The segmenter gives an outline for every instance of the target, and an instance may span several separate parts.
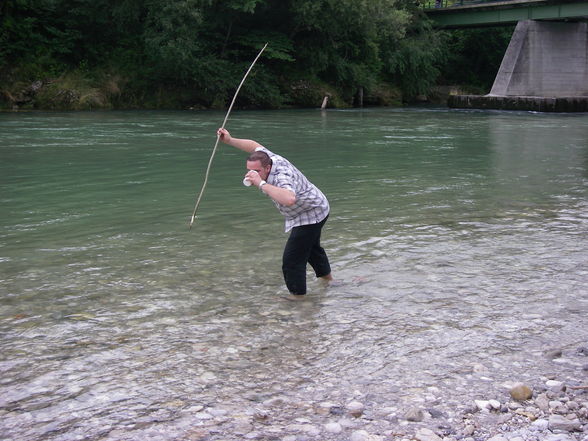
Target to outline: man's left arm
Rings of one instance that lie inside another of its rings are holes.
[[[296,196],[294,192],[288,189],[282,188],[267,183],[260,187],[260,190],[269,196],[273,200],[279,204],[285,206],[293,206],[296,202]]]

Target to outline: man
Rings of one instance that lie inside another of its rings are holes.
[[[292,295],[306,295],[306,266],[309,262],[317,277],[329,281],[333,280],[329,261],[325,251],[320,245],[321,230],[328,218],[330,208],[326,196],[315,186],[292,164],[284,158],[271,152],[254,140],[233,138],[226,129],[221,128],[216,132],[222,142],[249,153],[246,164],[248,171],[244,178],[272,199],[277,208],[285,217],[285,231],[290,233],[283,254],[282,270],[287,287]]]

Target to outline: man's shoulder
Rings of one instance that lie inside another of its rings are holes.
[[[259,146],[255,148],[255,151],[261,151],[267,154],[271,157],[279,157],[281,156],[277,155],[276,154],[265,147],[263,146]]]
[[[276,154],[265,147],[261,146],[255,149],[255,151],[260,151],[264,152],[269,155],[272,160],[276,165],[277,166],[289,166],[291,163],[285,158],[277,154]]]
[[[265,147],[260,145],[261,146],[256,147],[254,151],[256,152],[261,151],[270,154],[274,154],[270,150]]]

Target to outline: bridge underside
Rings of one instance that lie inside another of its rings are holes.
[[[556,22],[525,20],[518,23],[508,47],[490,93],[484,96],[451,96],[448,102],[449,107],[466,108],[483,108],[517,110],[530,110],[548,112],[588,112],[588,22]]]

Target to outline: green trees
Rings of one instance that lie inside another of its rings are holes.
[[[375,86],[382,78],[388,67],[382,56],[387,47],[394,46],[405,34],[410,14],[399,6],[396,0],[292,0],[292,14],[290,28],[291,35],[295,43],[300,69],[316,79],[334,84],[341,89],[347,99],[360,87],[370,88]]]
[[[513,32],[514,26],[494,27],[478,29],[470,29],[454,30],[447,33],[446,48],[446,56],[443,61],[443,81],[452,83],[465,84],[479,88],[479,92],[484,94],[489,92]]]
[[[438,69],[445,56],[443,34],[432,29],[416,3],[410,0],[4,0],[0,7],[0,78],[4,84],[13,84],[13,90],[4,88],[5,101],[16,94],[14,82],[30,83],[36,80],[52,80],[54,88],[59,87],[57,79],[66,76],[80,78],[94,90],[102,91],[102,99],[121,107],[222,107],[226,105],[245,70],[260,47],[268,41],[269,46],[241,92],[239,106],[276,107],[291,105],[319,105],[323,95],[330,93],[338,104],[350,105],[359,88],[373,95],[384,86],[398,88],[406,98],[426,92],[439,75]]]

